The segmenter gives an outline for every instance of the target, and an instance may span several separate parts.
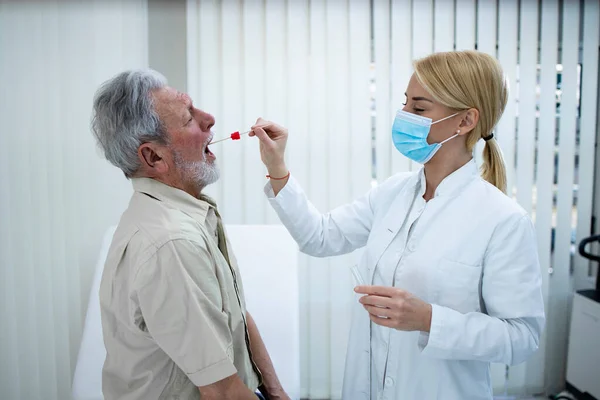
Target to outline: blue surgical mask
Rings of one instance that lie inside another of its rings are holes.
[[[392,128],[392,139],[395,146],[398,151],[410,159],[418,163],[423,164],[427,163],[441,147],[443,143],[455,138],[458,134],[452,136],[440,143],[430,144],[426,140],[432,125],[450,118],[458,114],[456,113],[441,119],[434,122],[429,118],[410,113],[402,110],[398,110]]]

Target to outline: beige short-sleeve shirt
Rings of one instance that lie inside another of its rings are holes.
[[[260,385],[259,372],[251,358],[245,321],[246,311],[243,288],[236,261],[229,245],[227,251],[229,263],[218,247],[218,212],[206,201],[200,200],[182,191],[148,178],[133,179],[134,193],[114,235],[105,265],[100,288],[100,298],[103,335],[107,353],[102,376],[104,400],[200,399],[197,387],[211,384],[237,373],[249,389],[254,390]]]

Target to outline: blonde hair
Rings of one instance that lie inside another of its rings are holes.
[[[457,111],[464,111],[475,107],[479,112],[479,120],[475,128],[467,134],[467,145],[468,151],[472,151],[478,141],[491,135],[503,112],[507,103],[508,89],[502,68],[496,59],[484,53],[473,51],[454,51],[448,52],[436,53],[424,58],[417,60],[413,63],[416,76],[418,80],[437,102]],[[506,193],[506,170],[500,147],[496,139],[486,140],[483,155],[482,177],[502,191]]]

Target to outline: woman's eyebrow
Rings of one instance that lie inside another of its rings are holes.
[[[433,103],[433,101],[427,98],[419,96],[415,97],[412,97],[412,100],[415,101],[427,101]],[[404,95],[408,97],[406,93]]]

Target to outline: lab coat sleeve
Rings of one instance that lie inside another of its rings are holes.
[[[540,266],[538,259],[534,227],[528,216],[518,216],[507,223],[499,226],[494,233],[484,259],[481,291],[485,306],[485,312],[472,312],[463,314],[455,310],[433,304],[430,334],[420,333],[419,344],[424,355],[436,358],[460,360],[473,360],[500,363],[511,365],[522,363],[538,349],[540,336],[543,330],[545,319]]]
[[[297,181],[292,175],[284,188],[275,197],[270,182],[265,187],[265,193],[281,221],[298,244],[301,251],[314,257],[325,257],[348,253],[365,245],[367,241],[374,217],[373,204],[375,200],[377,189],[373,189],[368,193],[352,203],[341,206],[326,214],[321,214],[309,200]]]

